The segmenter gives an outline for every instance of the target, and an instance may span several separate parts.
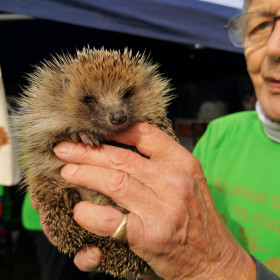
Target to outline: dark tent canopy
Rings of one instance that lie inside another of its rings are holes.
[[[0,11],[5,12],[21,14],[40,18],[103,30],[120,32],[124,33],[173,42],[199,47],[207,47],[222,50],[237,52],[240,51],[232,47],[228,40],[226,32],[223,28],[229,18],[239,13],[239,9],[212,3],[195,0],[96,0],[47,0],[0,0]]]

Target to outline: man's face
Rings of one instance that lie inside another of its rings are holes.
[[[257,98],[261,104],[267,116],[275,120],[280,120],[280,20],[277,20],[274,30],[268,40],[264,45],[257,47],[250,47],[245,49],[245,56],[247,63],[247,69],[254,85]],[[249,5],[248,12],[280,9],[280,0],[251,0]],[[280,15],[280,10],[275,12],[275,15]]]

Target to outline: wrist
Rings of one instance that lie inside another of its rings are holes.
[[[256,264],[250,255],[238,244],[236,240],[233,240],[233,245],[227,248],[223,257],[217,266],[216,270],[218,274],[214,279],[226,280],[233,279],[256,280],[257,276]]]
[[[205,261],[205,265],[199,264],[194,264],[192,274],[188,269],[188,273],[179,275],[177,277],[165,278],[163,279],[174,280],[207,280],[211,279],[220,280],[230,280],[234,279],[251,280],[257,280],[257,273],[256,266],[255,262],[249,254],[242,249],[238,243],[234,239],[234,244],[225,249],[216,259],[211,261]]]
[[[200,268],[200,272],[193,274],[191,278],[187,277],[179,276],[176,280],[188,279],[197,280],[207,280],[211,279],[220,280],[230,280],[234,279],[251,280],[257,280],[257,271],[256,264],[252,257],[241,247],[228,230],[228,234],[226,239],[229,238],[226,244],[221,240],[223,251],[215,250],[219,254],[215,258],[206,261],[204,266],[200,264],[198,267]]]

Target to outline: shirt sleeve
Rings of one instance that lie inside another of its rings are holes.
[[[255,262],[256,263],[257,273],[257,279],[255,280],[280,280],[280,277],[278,276],[267,268],[266,266],[259,261],[253,256],[251,256]]]

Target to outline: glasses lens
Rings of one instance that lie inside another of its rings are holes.
[[[233,18],[229,21],[228,26],[228,34],[230,39],[234,46],[241,47],[247,47],[259,45],[265,43],[269,37],[272,31],[273,25],[273,20],[274,14],[267,12],[257,12],[255,13],[250,13],[241,15]]]

